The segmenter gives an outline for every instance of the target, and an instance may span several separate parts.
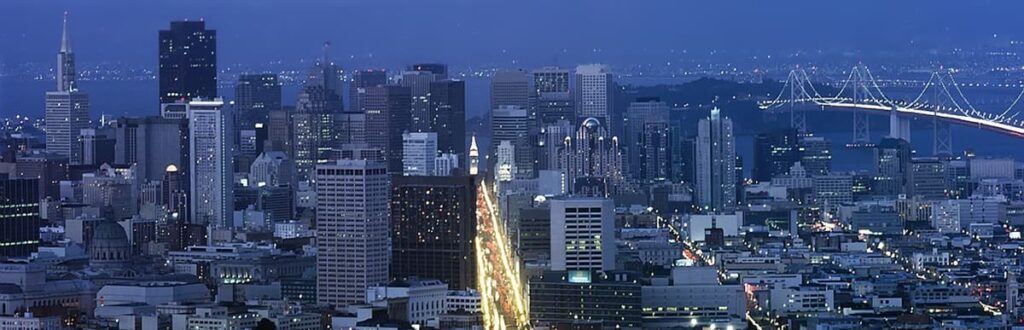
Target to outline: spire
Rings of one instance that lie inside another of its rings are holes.
[[[478,175],[479,171],[479,151],[474,133],[471,138],[471,144],[469,154],[470,161],[469,168],[469,175]]]
[[[326,67],[330,64],[329,59],[329,54],[330,42],[324,42],[323,47],[323,55],[322,62],[324,67]]]
[[[69,13],[65,10],[63,20],[63,29],[60,50],[60,52],[65,53],[69,53],[72,51],[69,36],[69,30],[68,19]]]

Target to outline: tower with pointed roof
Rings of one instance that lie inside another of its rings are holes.
[[[76,76],[74,58],[70,42],[70,28],[68,22],[68,13],[64,12],[61,42],[57,56],[56,79],[56,89],[45,94],[45,110],[46,151],[50,153],[68,158],[70,163],[75,164],[81,163],[81,156],[79,138],[81,130],[89,128],[89,102],[88,95],[79,91],[76,81]]]

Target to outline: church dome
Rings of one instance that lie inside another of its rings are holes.
[[[127,265],[132,256],[131,245],[125,230],[122,226],[112,221],[101,221],[94,227],[92,237],[89,247],[90,265],[101,270],[119,270]]]

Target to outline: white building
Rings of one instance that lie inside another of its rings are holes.
[[[414,132],[403,134],[403,152],[402,156],[403,170],[403,175],[408,176],[430,176],[435,174],[435,164],[438,153],[438,140],[437,133],[431,132]]]
[[[389,253],[390,186],[386,163],[366,160],[340,160],[333,164],[320,165],[316,167],[317,215],[317,291],[319,304],[342,306],[366,302],[366,288],[385,284],[388,280]]]
[[[815,312],[830,312],[835,308],[834,295],[834,291],[808,287],[800,287],[798,288],[785,288],[771,289],[769,301],[766,306],[775,314],[808,313]]]
[[[550,200],[551,229],[550,233],[551,257],[551,269],[557,271],[592,270],[611,270],[615,268],[615,257],[616,253],[615,236],[614,202],[610,199],[596,198],[571,198]]]
[[[414,324],[425,324],[429,321],[435,319],[446,311],[446,298],[448,291],[448,285],[440,280],[432,280],[412,278],[404,280],[391,282],[386,286],[378,286],[367,288],[366,303],[372,303],[393,298],[408,298],[408,307],[405,319]]]
[[[60,317],[55,316],[39,317],[34,316],[32,313],[27,313],[21,316],[0,316],[0,329],[19,330],[57,330],[70,329],[64,325]]]
[[[231,193],[231,160],[225,116],[222,110],[224,104],[222,100],[218,99],[212,101],[196,100],[189,102],[188,113],[190,145],[189,152],[191,165],[190,170],[191,194],[191,222],[199,224],[226,227],[230,226],[232,206]]]
[[[78,164],[82,161],[78,140],[82,130],[90,128],[89,117],[89,100],[88,95],[78,90],[76,80],[75,62],[69,39],[69,29],[65,15],[61,45],[58,55],[56,75],[57,89],[45,93],[45,114],[46,152],[68,157],[71,164]]]
[[[266,151],[258,156],[251,164],[248,179],[251,186],[261,187],[262,186],[294,186],[294,181],[296,176],[294,164],[283,151]]]
[[[479,292],[474,290],[469,290],[467,291],[448,291],[445,302],[445,312],[450,313],[456,312],[460,310],[463,310],[470,313],[481,313],[481,297]]]
[[[460,168],[458,155],[453,153],[442,153],[435,158],[434,164],[434,176],[451,176],[454,170]]]
[[[641,288],[642,315],[645,329],[709,328],[719,328],[723,329],[731,327],[738,329],[745,328],[746,297],[742,284],[723,285],[719,283],[717,270],[712,267],[676,267],[672,269],[671,283],[662,279]]]
[[[517,170],[515,162],[516,153],[513,144],[509,141],[501,141],[497,146],[495,153],[495,180],[499,182],[506,182],[511,181],[515,178],[515,174]]]
[[[611,110],[613,106],[612,98],[614,93],[614,85],[611,70],[607,65],[599,64],[589,64],[585,65],[580,65],[576,67],[575,102],[577,108],[576,115],[579,118],[595,117],[607,122],[610,118]]]

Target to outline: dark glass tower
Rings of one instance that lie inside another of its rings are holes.
[[[402,279],[411,276],[439,279],[449,284],[449,288],[456,290],[475,288],[475,268],[473,244],[476,231],[475,185],[472,177],[394,176],[392,185],[391,212],[391,233],[392,245],[391,274],[393,279]]]
[[[26,257],[37,250],[39,242],[39,184],[37,179],[9,179],[0,176],[0,257]]]
[[[411,95],[410,88],[398,86],[376,86],[366,88],[366,93],[361,98],[366,110],[365,119],[366,142],[369,147],[380,150],[388,164],[389,170],[396,173],[402,172],[402,134],[411,130]]]
[[[282,101],[281,85],[276,74],[244,74],[239,77],[235,90],[235,111],[237,128],[241,130],[253,130],[257,123],[267,124],[269,110],[280,110]]]
[[[181,100],[189,100],[196,98],[212,99],[217,96],[216,31],[206,29],[204,21],[172,21],[169,29],[159,31],[159,83],[160,103],[170,103]]]
[[[430,131],[438,133],[438,151],[444,153],[451,153],[459,155],[460,160],[465,158],[466,139],[465,114],[466,110],[465,93],[465,81],[445,80],[430,83]]]

